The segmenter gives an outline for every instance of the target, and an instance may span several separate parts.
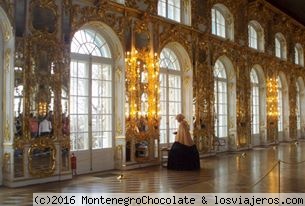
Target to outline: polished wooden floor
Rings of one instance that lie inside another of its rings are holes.
[[[121,174],[120,171],[109,171],[102,173],[86,175],[74,176],[72,180],[37,185],[20,188],[12,188],[0,187],[0,205],[32,205],[32,194],[36,192],[54,192],[58,193],[62,192],[73,193],[102,193],[135,192],[133,193],[146,192],[167,192],[192,193],[229,192],[233,193],[238,192],[283,192],[287,193],[294,192],[305,192],[305,141],[300,141],[297,143],[282,143],[278,146],[258,147],[251,150],[236,152],[220,153],[214,156],[201,159],[201,171],[170,171],[163,167],[157,166],[127,171],[123,171],[124,179],[120,180],[117,177]]]

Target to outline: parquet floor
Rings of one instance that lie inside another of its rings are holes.
[[[123,171],[124,179],[118,181],[117,177],[122,173],[119,171],[109,171],[97,174],[93,174],[74,176],[72,180],[42,184],[18,188],[14,188],[0,187],[0,205],[5,206],[18,205],[23,206],[28,205],[32,205],[32,195],[37,192],[74,193],[154,193],[158,192],[169,193],[204,193],[219,192],[224,193],[229,192],[233,193],[248,192],[283,192],[288,193],[305,192],[305,177],[304,173],[305,169],[305,142],[300,141],[299,144],[289,143],[283,143],[278,146],[273,146],[257,148],[248,151],[222,153],[212,157],[201,159],[201,171],[172,171],[160,166],[149,167],[140,169]]]

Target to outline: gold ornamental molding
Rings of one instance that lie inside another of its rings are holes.
[[[9,117],[7,115],[6,120],[4,132],[4,141],[6,142],[10,142],[11,138],[10,127]]]
[[[120,118],[117,119],[116,128],[116,136],[118,136],[123,134],[123,130],[122,123]]]
[[[71,38],[75,32],[80,28],[85,25],[89,23],[96,22],[102,22],[106,24],[114,30],[119,37],[123,46],[123,43],[126,26],[127,17],[121,15],[121,14],[109,11],[109,8],[106,6],[88,6],[82,7],[79,5],[75,4],[73,5],[72,5],[70,10],[71,12],[71,29],[72,27]]]
[[[4,152],[3,159],[3,172],[7,174],[9,174],[11,170],[10,168],[11,164],[11,154],[6,152],[5,154]]]
[[[116,75],[118,80],[121,82],[122,81],[121,78],[123,74],[123,71],[121,67],[119,65],[115,70]]]
[[[4,35],[4,39],[6,42],[10,40],[12,36],[12,28],[7,21],[3,21],[1,22]]]
[[[4,68],[6,73],[9,72],[10,68],[10,64],[11,50],[12,49],[8,48],[5,50],[5,57],[4,61],[5,59],[5,64]]]
[[[43,33],[57,34],[58,28],[59,19],[60,17],[58,13],[58,6],[54,0],[33,0],[30,2],[30,6],[29,10],[31,15],[30,16],[28,24],[32,32]],[[43,22],[43,25],[41,25],[41,22]]]
[[[28,168],[29,166],[29,171],[32,176],[39,177],[45,177],[50,176],[54,173],[56,164],[56,148],[55,148],[53,140],[48,138],[39,138],[37,139],[31,140],[31,142],[30,147],[28,151],[29,161]]]

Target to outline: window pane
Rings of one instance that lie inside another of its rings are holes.
[[[86,97],[78,97],[77,100],[77,113],[80,114],[88,114],[88,98]]]
[[[224,37],[225,39],[226,35],[226,26],[225,19],[221,13],[221,12],[214,8],[211,10],[212,16],[212,34],[214,34],[218,36]]]
[[[165,17],[166,17],[166,1],[164,0],[159,0],[158,3],[158,15]]]
[[[74,150],[84,150],[88,149],[88,133],[71,133],[70,138],[71,138],[70,142],[71,140],[71,149]]]
[[[280,42],[277,37],[276,39],[275,37],[275,49],[276,57],[282,58],[281,57],[281,48],[282,50]]]
[[[257,49],[258,47],[258,43],[257,32],[254,28],[253,26],[249,25],[248,28],[249,32],[248,30],[249,38],[249,46],[252,48]]]
[[[83,96],[88,96],[88,79],[82,79],[78,78],[77,85],[77,94]]]

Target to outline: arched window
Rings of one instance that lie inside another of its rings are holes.
[[[256,49],[258,49],[258,41],[257,32],[252,25],[248,25],[248,29],[249,41],[249,47]]]
[[[85,29],[76,32],[72,40],[71,47],[70,80],[70,120],[71,134],[70,132],[71,146],[71,150],[82,150],[108,148],[112,147],[112,64],[111,53],[108,45],[104,38],[95,31],[89,29]]]
[[[223,63],[219,60],[217,60],[214,67],[214,98],[215,120],[214,124],[215,130],[215,135],[220,138],[229,136],[228,135],[228,106],[227,85],[227,77],[225,68]]]
[[[294,50],[295,52],[295,64],[302,66],[304,66],[304,58],[303,49],[302,47],[298,42],[295,46]]]
[[[221,4],[217,4],[213,6],[211,10],[212,20],[212,34],[225,38],[232,40],[234,39],[234,32],[233,28],[234,28],[233,20],[233,16],[225,6]]]
[[[296,108],[297,124],[297,130],[300,131],[301,129],[301,107],[300,98],[301,100],[300,95],[300,88],[298,82],[296,82]]]
[[[285,59],[287,58],[287,54],[286,41],[284,37],[281,33],[277,33],[275,36],[275,53],[276,57],[280,58],[281,59]]]
[[[280,77],[277,78],[278,90],[278,132],[283,132],[283,91],[282,82]]]
[[[189,25],[191,24],[191,1],[189,0],[159,0],[158,3],[158,15],[162,16],[169,19],[179,22]]]
[[[253,69],[252,69],[250,74],[251,84],[251,130],[252,134],[259,134],[259,130],[260,114],[259,95],[260,97],[259,90],[259,82],[257,72]]]
[[[258,22],[254,21],[250,21],[248,25],[248,43],[250,48],[256,49],[260,51],[264,51],[264,33],[262,28]]]
[[[177,122],[175,118],[177,114],[182,113],[182,72],[180,68],[180,64],[175,53],[169,48],[165,48],[161,51],[160,58],[160,110],[161,114],[160,131],[160,143],[165,143],[174,142],[174,137],[173,132],[175,132],[177,128]]]

